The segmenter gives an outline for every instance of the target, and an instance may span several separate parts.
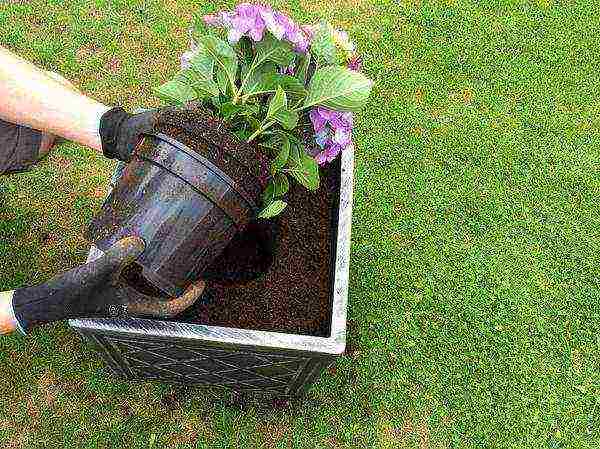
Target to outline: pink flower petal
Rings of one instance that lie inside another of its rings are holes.
[[[356,71],[360,71],[362,66],[362,62],[361,58],[357,55],[353,55],[349,61],[348,62],[348,68],[351,70]]]
[[[222,23],[220,19],[217,15],[211,14],[209,15],[205,15],[203,16],[203,20],[207,25],[214,26],[222,26]]]
[[[332,144],[323,151],[316,156],[315,159],[319,165],[324,165],[334,160],[339,154],[343,149],[340,145]]]
[[[234,28],[233,28],[229,30],[228,35],[228,40],[230,44],[234,44],[238,42],[241,38],[243,36],[243,32],[241,32],[238,30]]]
[[[340,128],[335,131],[332,140],[335,144],[341,145],[339,146],[345,147],[349,146],[352,142],[351,137],[352,135],[350,130],[348,129],[344,129]]]
[[[324,151],[322,152],[321,152],[315,156],[315,159],[318,164],[322,166],[328,163],[327,156],[325,151]]]
[[[255,27],[249,30],[249,35],[255,42],[259,42],[263,39],[265,27],[264,28],[264,24],[262,27]]]
[[[339,112],[320,106],[318,106],[317,109],[318,114],[324,119],[328,122],[329,122],[337,118]]]
[[[312,109],[309,114],[310,119],[313,125],[315,132],[320,132],[325,126],[327,122],[327,121],[324,116],[320,114],[319,109],[320,108],[315,108],[317,109]]]
[[[280,40],[284,37],[285,31],[284,27],[276,20],[275,15],[271,9],[266,7],[262,7],[259,12],[261,17],[264,22],[267,29],[279,40]]]

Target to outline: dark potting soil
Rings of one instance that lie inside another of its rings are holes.
[[[239,234],[236,241],[231,243],[220,258],[215,261],[208,271],[212,273],[244,271],[249,260],[256,260],[269,254],[268,250],[258,255],[255,238],[261,240],[270,235],[276,236],[271,264],[259,278],[248,282],[209,282],[204,299],[175,320],[210,325],[318,336],[329,336],[333,268],[334,264],[334,242],[336,238],[338,201],[339,164],[333,164],[327,172],[323,174],[319,191],[311,192],[293,183],[287,199],[289,205],[276,222],[277,231],[273,233],[273,220],[260,220],[254,223],[246,233]],[[238,244],[246,241],[246,245]]]
[[[259,220],[249,224],[246,230],[237,235],[222,254],[205,272],[203,278],[207,280],[207,288],[202,300],[174,320],[209,325],[319,336],[329,336],[334,243],[337,226],[337,195],[339,191],[339,162],[322,174],[321,187],[317,192],[311,192],[293,182],[287,197],[288,206],[278,219],[270,220]],[[222,121],[204,110],[195,108],[186,110],[169,110],[160,115],[156,129],[182,142],[220,167],[254,197],[258,197],[262,189],[257,180],[260,174],[260,156],[255,147],[241,142],[230,132]],[[137,273],[132,273],[133,282]]]

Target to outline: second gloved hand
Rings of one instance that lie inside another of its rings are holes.
[[[181,297],[161,302],[154,298],[128,294],[126,287],[118,283],[119,274],[124,267],[134,261],[144,250],[144,241],[137,237],[129,237],[121,240],[114,245],[100,258],[60,275],[41,285],[16,290],[12,297],[12,306],[15,317],[22,331],[26,332],[30,328],[65,319],[102,317],[109,318],[121,318],[135,316],[156,316],[163,317],[172,316],[184,310],[195,302],[203,294],[204,284],[201,280],[188,288]]]

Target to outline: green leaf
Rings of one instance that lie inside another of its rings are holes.
[[[238,56],[238,60],[243,64],[250,65],[255,58],[252,40],[244,36],[237,44],[234,48]]]
[[[269,149],[271,154],[277,154],[280,152],[283,145],[283,140],[288,137],[279,132],[275,132],[268,138],[259,144],[263,147]],[[270,132],[265,132],[266,135]]]
[[[286,202],[279,200],[275,200],[267,206],[260,212],[259,217],[260,218],[266,219],[274,217],[278,215],[286,208],[287,204]]]
[[[287,98],[286,94],[282,88],[278,86],[274,95],[269,103],[269,107],[267,113],[266,120],[273,120],[281,124],[286,129],[292,129],[296,127],[299,117],[297,112],[288,108],[287,103]]]
[[[318,163],[316,163],[315,159],[306,153],[303,148],[296,144],[292,144],[288,164],[288,173],[293,177],[301,184],[310,190],[317,190],[320,184]]]
[[[257,104],[246,104],[245,103],[244,108],[241,112],[241,115],[248,116],[254,115],[258,115],[260,112],[260,106]]]
[[[282,88],[288,95],[301,97],[305,97],[307,94],[306,88],[295,77],[288,75],[283,75],[274,73],[269,75],[265,78],[264,82],[274,87],[274,89],[278,86]]]
[[[275,187],[274,180],[270,180],[262,195],[262,200],[263,204],[265,207],[267,206],[275,200]]]
[[[176,105],[181,105],[193,100],[197,99],[198,95],[181,74],[179,74],[171,80],[158,87],[153,89],[157,96],[168,103]]]
[[[246,120],[253,130],[258,130],[261,126],[261,124],[259,120],[252,116],[248,116]]]
[[[221,109],[222,105],[221,99],[218,97],[212,97],[211,99],[210,97],[210,102],[215,109],[219,110]]]
[[[335,66],[329,66],[317,70],[313,76],[309,85],[309,91],[304,103],[304,107],[308,107],[319,105],[340,111],[344,111],[359,112],[365,105],[369,96],[373,82],[357,71],[353,71],[343,67]]]
[[[267,61],[273,62],[281,66],[286,67],[292,64],[295,57],[295,53],[292,49],[292,46],[286,41],[276,39],[271,33],[265,33],[263,39],[255,44],[256,52],[256,58],[255,67]]]
[[[287,176],[281,173],[277,173],[269,182],[262,196],[263,203],[266,207],[276,199],[283,197],[289,190],[290,185]]]
[[[188,80],[192,88],[197,91],[200,97],[213,97],[219,95],[219,89],[217,85],[214,81],[214,68],[215,62],[207,53],[206,49],[202,44],[198,44],[197,48],[189,62],[190,67],[182,73]]]
[[[227,102],[222,105],[220,109],[222,117],[226,120],[230,120],[236,116],[248,116],[257,115],[259,112],[259,106],[255,104],[234,104],[231,102]]]
[[[217,73],[217,82],[222,92],[226,95],[228,88],[235,92],[235,84],[238,66],[237,56],[233,48],[227,43],[218,37],[210,35],[198,36],[198,44],[203,47],[208,57],[213,60]],[[224,85],[224,76],[228,84],[226,89]]]
[[[199,44],[197,49],[195,50],[191,59],[189,60],[190,68],[205,78],[212,80],[214,73],[214,60],[210,57],[208,55],[204,46]]]
[[[297,125],[299,121],[299,116],[297,112],[293,110],[288,108],[289,109],[284,109],[279,112],[272,118],[282,125],[284,129],[289,130],[293,130]]]
[[[299,116],[297,112],[287,107],[287,98],[285,93],[282,88],[278,86],[275,94],[270,101],[268,111],[265,120],[270,121],[274,121],[281,124],[286,129],[290,130],[296,127],[299,120]]]
[[[251,82],[248,82],[244,89],[245,96],[266,94],[275,92],[278,86],[282,88],[288,95],[296,97],[305,97],[307,94],[305,87],[294,77],[287,75],[283,75],[271,72],[267,74],[265,69],[265,72],[251,75]],[[266,64],[261,67],[268,67],[270,64]]]
[[[251,131],[247,131],[249,130],[242,128],[237,129],[232,131],[240,140],[245,141],[249,138],[252,133]]]
[[[275,173],[282,169],[287,163],[290,155],[290,142],[287,137],[283,136],[281,140],[282,140],[281,145],[281,149],[275,159],[271,163],[271,172]]]
[[[287,108],[287,98],[285,93],[283,89],[279,86],[278,86],[274,95],[269,103],[268,110],[266,118],[268,120],[274,118],[276,114],[282,110]]]
[[[253,70],[248,76],[249,66],[244,66],[242,69],[242,79],[245,79],[248,74],[247,82],[243,87],[243,94],[253,94],[262,90],[266,87],[270,88],[271,86],[266,82],[266,78],[270,75],[276,73],[277,69],[276,65],[270,62],[266,62]],[[274,90],[275,86],[273,86],[273,92]]]
[[[234,104],[231,102],[225,102],[221,107],[220,111],[223,118],[223,119],[228,120],[232,118],[238,114],[243,107],[243,106],[238,104]]]
[[[294,76],[299,82],[302,86],[306,85],[308,73],[308,69],[310,64],[310,53],[305,53],[307,54],[302,54],[298,56],[298,61],[296,67],[296,72]]]
[[[190,68],[182,71],[181,74],[187,81],[190,87],[197,92],[197,96],[201,98],[214,97],[219,95],[219,88],[216,83],[212,79],[212,74],[210,78],[206,78],[194,70]]]
[[[216,73],[216,82],[218,86],[220,91],[222,94],[227,96],[230,91],[231,91],[230,86],[230,84],[226,73],[222,71],[218,70]]]
[[[319,26],[318,30],[315,33],[311,43],[310,52],[315,58],[319,66],[330,65],[340,65],[340,60],[333,36],[333,29],[328,23],[322,22]]]
[[[281,197],[285,195],[289,190],[289,182],[288,177],[281,173],[277,173],[274,178],[274,193],[275,197]]]

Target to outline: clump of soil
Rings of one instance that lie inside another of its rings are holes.
[[[223,256],[214,262],[207,273],[217,273],[245,272],[247,266],[242,260],[258,260],[266,256],[269,262],[268,250],[260,254],[255,248],[274,248],[271,265],[259,278],[248,282],[225,282],[213,281],[208,284],[204,299],[176,320],[201,324],[319,336],[329,336],[329,320],[332,292],[332,282],[337,221],[337,198],[339,179],[339,165],[335,164],[323,175],[319,191],[311,192],[293,183],[287,199],[289,205],[277,221],[278,232],[273,234],[271,221],[258,220],[249,234],[239,234],[238,239],[246,242],[246,246],[239,246],[236,241],[229,245]],[[260,242],[276,235],[275,243],[265,244]]]

